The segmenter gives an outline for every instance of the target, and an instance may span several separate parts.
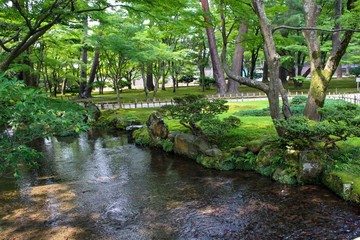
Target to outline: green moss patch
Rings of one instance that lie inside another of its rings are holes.
[[[324,174],[323,179],[323,183],[329,188],[343,198],[343,199],[352,201],[353,202],[360,203],[360,175],[358,174],[350,173],[346,171],[329,171]],[[347,187],[351,187],[348,190]],[[345,184],[349,184],[352,186],[347,185]]]

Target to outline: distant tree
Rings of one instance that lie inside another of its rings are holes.
[[[186,83],[188,87],[189,83],[190,83],[196,80],[197,79],[193,76],[187,75],[186,76],[182,76],[179,81],[179,82]]]
[[[356,67],[354,67],[350,69],[350,74],[355,75],[357,77],[359,77],[360,75],[360,66]]]

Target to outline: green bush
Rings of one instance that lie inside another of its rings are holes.
[[[360,137],[360,115],[359,106],[350,103],[342,102],[343,103],[331,104],[326,106],[319,111],[322,113],[323,117],[322,121],[318,122],[312,121],[304,117],[293,117],[288,120],[280,120],[275,123],[277,126],[284,129],[285,133],[282,137],[282,139],[286,145],[290,146],[297,150],[314,149],[324,148],[322,150],[327,150],[336,149],[336,143],[340,141],[345,141],[350,137]]]
[[[307,97],[305,96],[296,96],[291,100],[290,105],[291,112],[293,116],[299,116],[303,115],[307,99]]]
[[[329,158],[333,164],[328,167],[331,167],[333,170],[338,171],[345,171],[360,174],[360,148],[350,147],[351,148],[343,149],[338,149],[333,151],[329,154]]]

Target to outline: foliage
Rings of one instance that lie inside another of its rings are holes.
[[[174,105],[167,105],[162,107],[161,109],[164,116],[174,119],[178,119],[180,123],[186,128],[190,129],[193,134],[199,136],[204,136],[203,132],[198,123],[203,120],[208,119],[213,119],[216,115],[224,112],[228,110],[228,106],[225,105],[226,101],[224,100],[213,100],[211,101],[206,99],[200,95],[188,95],[181,98],[174,98]]]
[[[294,83],[295,88],[299,88],[302,87],[303,84],[306,79],[305,77],[301,76],[295,76],[297,77],[293,77],[292,79]]]
[[[200,78],[199,77],[199,81],[200,85],[205,87],[206,89],[210,89],[210,87],[216,84],[216,80],[213,78],[205,76],[206,77]]]
[[[88,130],[90,124],[93,120],[87,110],[75,103],[49,99],[44,94],[37,90],[30,88],[26,88],[21,82],[14,80],[8,80],[0,75],[0,103],[2,107],[0,114],[0,166],[2,171],[9,170],[13,170],[18,177],[18,164],[24,164],[27,166],[37,166],[36,160],[40,155],[28,146],[35,140],[57,134],[57,135],[72,134]],[[83,119],[87,119],[87,124]]]
[[[174,143],[172,142],[168,139],[160,139],[158,143],[162,148],[165,152],[171,152],[173,151]]]
[[[291,100],[290,104],[291,112],[293,116],[302,116],[304,112],[305,105],[307,100],[307,97],[305,96],[296,96]]]
[[[313,149],[322,148],[327,150],[336,148],[336,143],[340,141],[344,141],[353,136],[360,137],[360,113],[359,108],[357,105],[345,102],[341,103],[333,104],[326,106],[320,110],[323,116],[323,120],[319,122],[315,122],[303,117],[293,117],[288,120],[278,120],[275,124],[284,129],[285,133],[283,137],[285,144],[299,150],[308,149]]]
[[[151,138],[147,127],[142,127],[142,128],[135,130],[133,133],[134,142],[139,145],[150,145],[151,141]]]
[[[331,166],[332,169],[338,171],[345,171],[355,173],[360,173],[360,160],[359,162],[360,156],[360,149],[355,147],[350,147],[352,148],[345,149],[341,148],[331,152],[329,156],[333,163]]]
[[[356,67],[354,67],[350,69],[350,74],[355,75],[357,77],[359,77],[360,75],[360,66]]]
[[[234,159],[236,168],[237,169],[248,171],[251,170],[255,170],[256,166],[256,156],[255,154],[251,152],[247,152],[244,156],[240,157],[237,157]]]
[[[196,80],[196,79],[195,77],[190,75],[188,75],[181,77],[179,80],[179,82],[188,84]]]
[[[218,144],[222,143],[227,136],[230,131],[231,130],[239,126],[241,122],[237,117],[231,116],[222,120],[218,118],[207,118],[202,121],[201,121],[200,125],[204,133],[209,141],[214,144]]]

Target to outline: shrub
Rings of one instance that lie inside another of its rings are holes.
[[[185,128],[190,129],[193,134],[197,136],[204,136],[203,132],[199,125],[199,122],[208,119],[212,119],[218,114],[222,113],[228,110],[228,106],[225,105],[226,101],[224,100],[219,100],[219,99],[211,101],[200,95],[188,95],[181,98],[174,98],[175,105],[167,105],[162,107],[160,111],[164,116],[170,118],[179,120],[179,123],[185,127]]]
[[[326,106],[319,111],[323,114],[323,119],[319,122],[311,121],[304,117],[293,117],[288,120],[278,120],[275,124],[285,130],[285,134],[281,137],[286,145],[291,146],[295,149],[299,150],[323,148],[325,150],[335,149],[337,141],[346,141],[350,136],[360,137],[360,114],[359,107],[354,104],[343,102],[344,103],[333,104]]]
[[[293,116],[299,116],[303,115],[307,98],[306,96],[294,96],[290,103],[291,112]]]

